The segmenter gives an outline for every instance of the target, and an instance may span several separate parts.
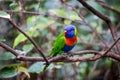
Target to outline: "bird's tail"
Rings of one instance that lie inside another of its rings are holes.
[[[50,64],[46,64],[44,68],[43,67],[43,72],[46,71],[46,70]],[[57,55],[56,52],[54,55],[51,51],[50,56],[52,56],[53,57]]]

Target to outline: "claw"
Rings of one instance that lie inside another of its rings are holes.
[[[71,56],[69,57],[73,57],[74,56],[74,52],[70,51],[67,53]]]

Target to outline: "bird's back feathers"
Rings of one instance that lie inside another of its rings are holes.
[[[62,52],[62,48],[63,48],[65,44],[64,33],[61,33],[56,39],[54,44],[53,45],[52,52],[51,50],[50,56],[57,56],[55,55],[60,54],[64,52],[63,50]]]

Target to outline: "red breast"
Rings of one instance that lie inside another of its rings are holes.
[[[66,38],[65,36],[65,44],[69,46],[73,46],[75,43],[76,45],[77,39],[76,35],[75,37],[71,38]]]

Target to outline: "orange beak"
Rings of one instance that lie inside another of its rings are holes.
[[[67,31],[64,31],[64,34],[67,34]]]

